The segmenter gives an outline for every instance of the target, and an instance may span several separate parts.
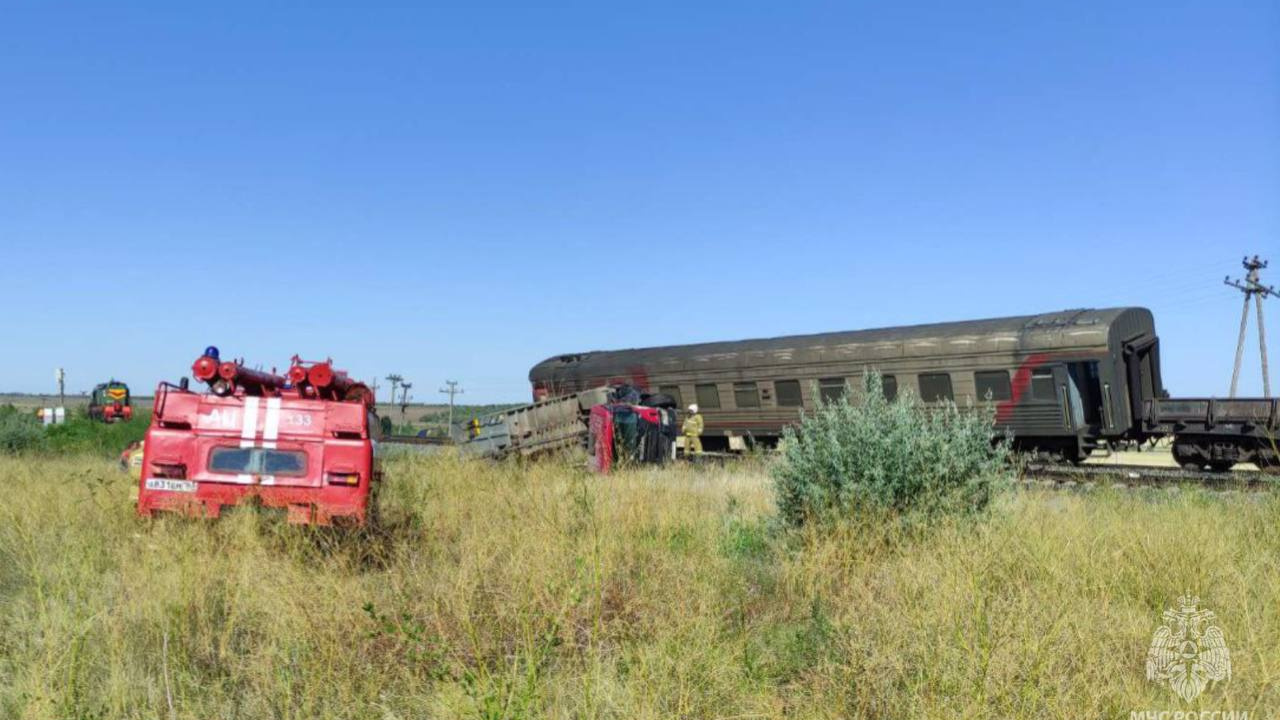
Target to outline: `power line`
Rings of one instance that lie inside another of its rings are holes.
[[[1250,301],[1254,301],[1258,315],[1259,337],[1264,397],[1270,398],[1269,375],[1263,309],[1263,300],[1277,293],[1273,286],[1262,285],[1259,278],[1260,270],[1268,267],[1268,262],[1255,255],[1252,259],[1245,257],[1241,262],[1247,273],[1243,281],[1224,277],[1224,284],[1235,288],[1244,294],[1243,308],[1230,390],[1230,397],[1236,396],[1238,382],[1247,330]]]

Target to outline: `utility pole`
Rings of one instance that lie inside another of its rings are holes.
[[[393,407],[395,404],[396,391],[397,385],[404,379],[401,375],[393,373],[386,376],[386,378],[390,384],[390,403]]]
[[[1259,278],[1260,270],[1268,267],[1268,262],[1255,255],[1252,259],[1246,257],[1241,261],[1246,273],[1244,280],[1232,280],[1228,277],[1224,278],[1224,283],[1241,291],[1244,295],[1243,307],[1230,391],[1230,398],[1236,396],[1247,329],[1247,324],[1251,299],[1255,304],[1258,317],[1260,350],[1264,397],[1270,398],[1269,372],[1266,345],[1263,300],[1278,293],[1273,286],[1262,285]]]
[[[406,414],[410,397],[408,392],[413,383],[401,381],[402,397],[401,407],[402,425],[407,425]]]
[[[439,392],[449,396],[449,408],[447,434],[451,436],[453,423],[455,396],[465,392],[463,389],[458,387],[458,381],[450,380],[446,381],[447,388],[441,388]]]
[[[55,373],[59,389],[59,407],[65,407],[65,373],[63,368],[59,367]]]

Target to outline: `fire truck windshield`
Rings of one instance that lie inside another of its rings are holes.
[[[212,450],[209,460],[209,472],[231,474],[276,475],[306,475],[306,457],[304,452],[259,448],[219,447]]]

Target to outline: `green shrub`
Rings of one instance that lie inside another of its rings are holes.
[[[22,412],[11,405],[0,406],[0,453],[13,454],[42,449],[46,440],[39,420],[31,414]]]
[[[133,419],[126,422],[106,423],[90,419],[86,414],[75,414],[60,425],[50,426],[45,432],[48,450],[58,453],[69,454],[82,453],[110,457],[118,456],[129,444],[143,439],[150,422],[150,411],[135,407]]]
[[[907,514],[978,511],[987,506],[1006,472],[1007,442],[994,440],[994,410],[988,404],[962,410],[951,402],[926,408],[907,393],[892,402],[884,398],[880,375],[867,372],[859,403],[845,399],[821,404],[814,413],[803,415],[798,429],[785,431],[781,460],[773,468],[776,498],[782,517],[788,524],[799,525],[807,520],[846,516],[860,509],[878,509]]]

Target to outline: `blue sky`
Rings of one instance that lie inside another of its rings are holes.
[[[59,364],[76,391],[114,374],[145,390],[183,374],[207,343],[255,363],[285,365],[289,356],[330,357],[364,378],[400,371],[428,401],[446,378],[462,381],[468,401],[524,400],[528,367],[557,352],[750,337],[1027,313],[1068,307],[1143,304],[1156,312],[1167,386],[1176,394],[1226,393],[1241,299],[1220,283],[1247,252],[1273,256],[1280,272],[1280,7],[1271,2],[1131,3],[852,3],[436,4],[317,6],[229,3],[8,4],[0,30],[0,305],[0,390],[49,391]],[[1242,390],[1260,392],[1256,346],[1251,339]]]

